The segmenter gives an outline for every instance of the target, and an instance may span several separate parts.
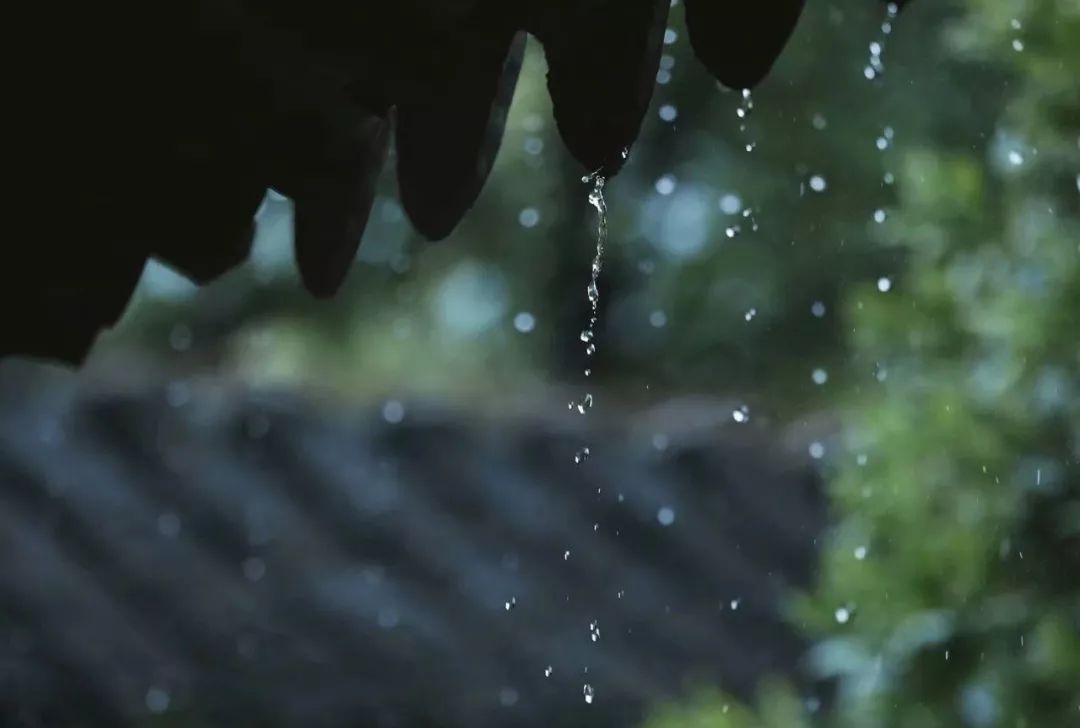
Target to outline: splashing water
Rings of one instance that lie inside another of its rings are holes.
[[[588,197],[588,202],[596,211],[598,220],[595,252],[591,266],[590,278],[586,287],[586,293],[590,308],[588,322],[578,338],[585,344],[586,357],[592,357],[596,352],[595,334],[599,313],[599,278],[602,271],[604,253],[608,234],[607,209],[604,193],[606,178],[598,172],[582,177],[583,183],[592,185]],[[586,392],[579,400],[568,403],[568,409],[584,415],[592,408],[594,401],[592,393]],[[575,455],[574,462],[580,464],[588,457],[588,449],[584,448]],[[588,366],[584,371],[586,377],[590,377],[592,372]],[[623,154],[624,160],[628,152],[624,150]]]
[[[592,186],[588,196],[589,203],[596,211],[598,217],[596,250],[591,267],[591,276],[586,289],[587,295],[591,310],[588,324],[581,334],[581,341],[587,344],[586,353],[590,356],[595,353],[595,346],[590,346],[594,338],[598,315],[599,296],[598,283],[602,269],[604,252],[608,234],[606,201],[604,197],[605,177],[597,172],[582,178],[582,182],[587,184],[591,182]]]
[[[748,130],[748,120],[754,107],[751,90],[747,88],[742,90],[740,104],[736,111],[736,115],[740,121],[740,132],[745,136]],[[748,141],[744,147],[746,152],[752,152],[756,147],[756,142]]]
[[[864,77],[868,80],[875,80],[884,74],[885,68],[882,58],[885,51],[886,39],[892,33],[893,24],[899,12],[899,7],[897,3],[891,1],[886,8],[886,16],[880,27],[880,35],[870,43],[869,50],[870,54],[868,63],[864,68]]]

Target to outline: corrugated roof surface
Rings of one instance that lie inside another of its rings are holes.
[[[0,382],[0,713],[24,725],[124,725],[164,708],[214,726],[628,726],[639,720],[647,703],[676,695],[695,679],[746,693],[765,672],[794,670],[802,647],[777,614],[784,590],[809,581],[825,510],[816,476],[775,449],[722,428],[673,435],[663,451],[641,438],[634,421],[607,423],[587,436],[594,456],[581,467],[570,462],[581,433],[524,417],[482,417],[460,410],[405,404],[403,420],[392,425],[379,410],[327,412],[296,395],[175,384],[109,391],[75,384],[41,386],[8,371]],[[586,683],[596,692],[591,705],[583,699]]]

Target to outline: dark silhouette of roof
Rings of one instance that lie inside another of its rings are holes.
[[[671,0],[311,0],[201,0],[169,4],[108,0],[55,7],[47,3],[20,3],[8,20],[20,32],[13,50],[26,61],[13,69],[7,97],[10,148],[6,168],[15,189],[10,249],[20,251],[0,269],[0,356],[16,353],[80,363],[100,330],[112,326],[123,311],[148,257],[157,257],[202,283],[246,260],[252,240],[254,214],[268,187],[294,200],[296,261],[306,287],[317,296],[332,296],[344,278],[363,233],[393,130],[401,200],[410,219],[427,238],[445,238],[472,206],[492,167],[519,72],[526,31],[544,45],[556,124],[571,153],[589,170],[615,174],[636,138],[652,94]],[[753,87],[766,75],[796,25],[804,0],[754,2],[683,1],[690,38],[698,57],[727,86]],[[186,203],[181,215],[172,209],[179,198]]]
[[[406,403],[401,408],[327,411],[289,392],[249,391],[189,380],[124,390],[83,384],[73,377],[36,379],[29,367],[10,365],[0,376],[0,723],[31,726],[124,726],[166,705],[198,726],[629,726],[640,720],[648,703],[677,696],[696,680],[747,695],[765,673],[796,673],[803,646],[779,614],[784,594],[810,581],[825,514],[819,480],[806,464],[737,426],[694,426],[682,409],[594,424],[587,433],[575,424]],[[578,467],[570,457],[585,439],[594,456]],[[583,698],[586,683],[596,692],[590,705]]]

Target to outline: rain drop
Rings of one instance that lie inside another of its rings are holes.
[[[722,196],[719,201],[719,206],[722,212],[728,215],[736,215],[742,208],[742,201],[738,195],[728,193]]]
[[[674,176],[669,174],[666,174],[657,179],[654,186],[657,193],[664,196],[671,195],[674,191],[677,185],[677,182]]]
[[[587,393],[578,401],[569,403],[568,407],[571,411],[576,410],[579,414],[584,415],[593,407],[594,401],[591,393]]]
[[[154,714],[161,714],[168,710],[171,700],[169,693],[158,687],[152,687],[147,690],[145,697],[145,703],[149,711]]]
[[[383,417],[389,424],[398,424],[404,419],[405,413],[405,409],[402,403],[396,400],[390,400],[385,403],[381,413]]]
[[[516,314],[513,323],[515,329],[521,333],[529,333],[534,330],[536,323],[535,317],[531,313],[522,311]]]
[[[528,207],[521,211],[518,218],[520,226],[527,228],[532,228],[537,226],[540,220],[540,213],[536,208]]]

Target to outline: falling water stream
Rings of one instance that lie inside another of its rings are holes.
[[[892,32],[893,24],[897,17],[899,10],[898,4],[894,2],[889,2],[886,8],[886,16],[881,25],[879,37],[870,43],[869,49],[870,53],[868,63],[864,69],[864,75],[867,80],[873,80],[883,75],[886,69],[882,60],[885,50],[886,39]]]
[[[586,289],[589,311],[587,322],[579,337],[585,348],[586,362],[584,372],[586,379],[592,376],[591,360],[597,350],[595,338],[599,315],[599,280],[603,266],[603,262],[608,233],[607,207],[604,193],[606,177],[598,171],[581,178],[584,184],[591,185],[587,200],[596,212],[597,218],[595,253],[592,260],[589,280]],[[569,402],[569,409],[585,416],[593,406],[594,400],[592,392],[586,391],[580,400]],[[595,697],[595,690],[590,682],[585,682],[582,689],[584,701],[588,704],[592,704]],[[581,464],[590,457],[591,452],[589,446],[582,446],[575,454],[573,459],[576,464]],[[592,642],[598,642],[600,635],[598,623],[594,620],[589,625],[589,635]],[[565,551],[564,559],[569,558],[570,551]],[[589,668],[585,666],[584,670],[587,678]],[[622,155],[625,160],[628,152],[624,150]],[[594,524],[595,531],[599,524]]]
[[[586,357],[589,361],[596,351],[596,329],[599,313],[599,277],[602,270],[604,253],[608,234],[607,209],[604,194],[606,179],[599,171],[582,177],[582,182],[591,186],[587,201],[596,211],[598,220],[597,224],[596,247],[591,266],[590,278],[586,288],[587,298],[590,306],[588,322],[580,334],[580,340],[585,346]],[[587,391],[580,399],[569,403],[568,408],[584,416],[593,406],[594,398],[591,392]],[[575,453],[574,462],[580,464],[590,456],[590,450],[586,445]],[[584,373],[587,378],[592,374],[591,366],[587,363]]]

